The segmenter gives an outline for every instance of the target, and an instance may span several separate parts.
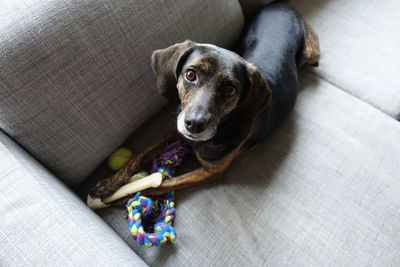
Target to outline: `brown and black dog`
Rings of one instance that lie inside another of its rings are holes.
[[[180,102],[177,123],[178,132],[190,142],[202,167],[196,170],[163,182],[159,188],[145,190],[149,194],[160,194],[209,181],[219,176],[239,154],[265,139],[288,115],[292,109],[296,100],[298,83],[298,67],[305,64],[317,65],[320,55],[318,37],[314,31],[294,9],[281,4],[272,4],[261,10],[254,18],[244,32],[241,41],[234,52],[209,44],[201,44],[190,41],[176,44],[164,49],[154,51],[152,58],[152,67],[157,79],[157,86],[163,96]],[[142,165],[148,163],[161,152],[166,142],[179,138],[176,133],[163,139],[143,153],[135,157],[121,170],[113,176],[100,182],[90,193],[92,197],[106,198],[128,181],[129,177],[139,170]]]

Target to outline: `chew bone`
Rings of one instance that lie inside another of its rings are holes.
[[[103,208],[109,206],[108,204],[117,200],[125,197],[137,192],[142,191],[149,188],[154,188],[160,186],[162,182],[163,175],[159,172],[155,172],[155,173],[136,181],[126,184],[121,187],[110,196],[106,198],[102,199],[98,198],[92,198],[89,193],[87,200],[87,205],[92,209],[98,209]]]

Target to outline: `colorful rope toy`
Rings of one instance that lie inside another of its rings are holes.
[[[142,196],[140,191],[134,197],[130,199],[126,205],[128,216],[128,226],[134,240],[140,245],[144,245],[148,247],[157,246],[164,243],[173,243],[176,239],[176,232],[172,225],[175,216],[174,193],[170,192],[154,199]],[[160,172],[164,178],[171,178],[175,172],[176,168],[181,164],[183,158],[190,150],[187,143],[183,141],[177,141],[177,142],[167,145],[162,155],[153,160],[152,168],[152,172]],[[151,233],[146,232],[146,229],[153,232]]]

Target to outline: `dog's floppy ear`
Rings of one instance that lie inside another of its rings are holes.
[[[247,62],[246,64],[247,76],[247,91],[244,99],[240,102],[238,107],[239,115],[240,120],[248,122],[252,122],[255,118],[259,111],[265,106],[269,106],[271,101],[272,91],[269,86],[267,82],[259,70],[256,66],[252,64]]]
[[[185,60],[188,58],[190,50],[195,44],[193,41],[187,40],[184,42],[175,44],[167,48],[163,49],[155,50],[152,55],[151,60],[152,69],[155,74],[157,78],[157,87],[161,95],[172,101],[179,101],[178,93],[176,87],[177,79],[177,75],[179,75],[180,69],[183,65]]]

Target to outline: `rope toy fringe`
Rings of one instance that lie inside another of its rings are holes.
[[[176,231],[172,225],[175,215],[175,200],[174,193],[170,192],[154,199],[142,196],[140,191],[134,197],[130,199],[126,205],[128,216],[128,225],[133,239],[140,245],[144,245],[147,247],[158,246],[164,243],[172,243],[176,241]],[[162,155],[153,160],[152,168],[152,172],[161,172],[164,178],[172,178],[176,168],[181,164],[183,158],[190,150],[186,142],[181,140],[167,145]],[[145,228],[153,230],[152,234],[145,232]]]

